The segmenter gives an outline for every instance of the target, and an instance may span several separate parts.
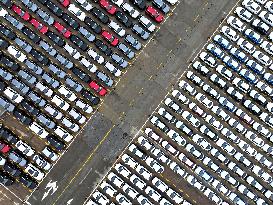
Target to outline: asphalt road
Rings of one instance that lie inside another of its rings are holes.
[[[180,76],[186,70],[188,63],[195,55],[217,27],[221,21],[236,2],[235,0],[211,0],[207,1],[201,0],[184,0],[177,7],[172,15],[162,26],[148,45],[140,54],[111,94],[106,97],[104,102],[97,112],[92,118],[89,123],[73,143],[55,167],[40,185],[39,189],[32,194],[26,202],[33,205],[44,205],[51,204],[62,205],[69,204],[74,205],[82,204],[90,193],[93,190],[110,168],[113,163],[144,123],[152,112],[157,106]],[[57,190],[54,192],[45,186],[50,182],[56,182]],[[197,202],[202,204],[202,197],[198,197]],[[187,192],[188,187],[185,187],[183,191]],[[191,192],[195,190],[190,189]]]

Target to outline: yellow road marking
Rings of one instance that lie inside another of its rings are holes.
[[[56,203],[66,190],[70,185],[74,181],[81,171],[92,158],[93,158],[94,154],[104,141],[105,141],[112,130],[116,125],[114,124],[108,131],[99,143],[91,153],[87,159],[85,161],[80,168],[66,186],[61,193],[54,202],[53,205],[57,204]]]

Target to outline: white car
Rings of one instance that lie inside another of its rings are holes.
[[[233,118],[231,118],[228,122],[229,125],[240,133],[245,134],[247,130],[239,121]]]
[[[193,102],[192,102],[188,104],[188,106],[190,109],[201,117],[204,117],[208,114],[196,104]]]
[[[27,59],[25,54],[24,54],[16,48],[13,46],[9,46],[7,49],[7,50],[12,56],[18,60],[18,61],[23,62]]]
[[[227,82],[226,84],[226,81],[221,78],[216,74],[212,74],[209,78],[211,81],[222,89],[226,86]]]
[[[161,144],[164,149],[168,151],[174,156],[178,156],[179,152],[178,150],[171,145],[166,141],[164,139]]]
[[[273,24],[273,14],[270,13],[266,11],[263,11],[259,13],[259,17],[266,23],[270,25],[272,28]]]
[[[121,7],[122,3],[123,5],[124,0],[110,0],[119,7]]]
[[[82,124],[86,122],[87,118],[77,111],[77,110],[73,108],[68,112],[70,116],[72,116],[73,119],[79,123]]]
[[[110,172],[107,177],[109,180],[110,181],[116,186],[116,187],[121,188],[124,183],[124,181],[122,179],[112,172]]]
[[[156,177],[154,177],[151,181],[154,186],[162,192],[164,193],[168,189],[168,185],[166,184],[160,179]]]
[[[201,125],[200,121],[189,112],[188,111],[184,111],[182,114],[182,117],[188,121],[195,127],[199,127]]]
[[[135,144],[131,144],[128,148],[128,150],[141,159],[144,160],[146,159],[146,155],[141,151],[139,150]]]
[[[219,107],[217,106],[213,106],[211,110],[211,111],[219,117],[223,119],[224,121],[228,121],[230,118],[230,116],[224,111]]]
[[[245,100],[243,104],[243,105],[251,111],[255,113],[255,114],[259,114],[261,111],[261,109],[250,100]]]
[[[266,158],[265,156],[260,153],[258,153],[255,155],[255,159],[259,162],[264,166],[268,168],[270,170],[272,170],[273,166],[273,163]]]
[[[122,159],[124,163],[133,169],[135,169],[136,168],[138,164],[135,159],[134,159],[127,154],[124,154],[121,159]]]
[[[204,138],[197,134],[195,134],[195,136],[194,134],[192,138],[193,142],[194,142],[200,146],[203,147],[201,148],[208,151],[211,150],[212,147],[209,142],[207,142]]]
[[[44,109],[45,109],[45,111],[49,113],[51,116],[58,120],[62,118],[63,116],[62,112],[59,111],[52,106],[48,104],[47,104]]]
[[[197,93],[194,87],[193,88],[190,84],[183,80],[181,80],[178,85],[180,88],[189,92],[189,94],[194,95]],[[186,100],[184,97],[184,99],[180,99],[182,100],[186,103],[184,104],[189,104],[186,102],[189,102],[189,100]],[[178,94],[180,93],[176,93],[176,97]],[[173,93],[174,95],[174,90]],[[181,96],[180,94],[179,97]],[[181,97],[183,98],[183,96]]]
[[[135,186],[139,188],[141,190],[145,189],[143,188],[146,187],[146,183],[140,179],[137,175],[133,174],[130,178],[130,180],[134,185]]]
[[[251,176],[249,176],[246,178],[246,182],[250,185],[255,187],[255,188],[263,193],[265,190],[265,189],[256,179]]]
[[[145,193],[155,201],[159,201],[161,197],[161,193],[160,195],[156,190],[149,186],[147,186],[145,190]]]
[[[242,3],[242,4],[246,9],[255,14],[258,14],[260,12],[261,8],[258,3],[257,3],[253,0],[244,0]]]
[[[245,137],[251,141],[259,147],[263,147],[265,144],[264,140],[256,135],[256,134],[251,131],[247,131],[245,134]]]
[[[268,173],[266,172],[260,167],[256,165],[254,165],[252,169],[253,173],[254,173],[260,177],[261,178],[268,183],[271,183],[273,180],[272,176]]]
[[[195,176],[189,175],[186,180],[187,180],[189,184],[190,184],[198,189],[203,192],[205,190],[205,186],[194,177]]]
[[[213,102],[207,98],[204,94],[198,93],[197,94],[195,97],[199,102],[203,104],[206,108],[211,109],[213,106]]]
[[[186,77],[193,82],[199,86],[203,86],[204,82],[203,80],[196,75],[191,71],[187,71]]]
[[[172,5],[175,5],[178,1],[179,0],[165,0]]]
[[[76,123],[74,123],[69,119],[65,117],[61,120],[61,121],[64,126],[68,128],[73,132],[78,132],[80,128]]]
[[[140,195],[137,197],[137,201],[139,204],[146,205],[152,205],[152,204],[147,198],[142,195]]]
[[[75,105],[85,112],[85,113],[89,114],[93,112],[93,108],[91,106],[84,102],[80,100],[77,100],[75,104]]]
[[[237,30],[241,32],[243,32],[246,28],[245,24],[239,19],[233,16],[229,16],[227,20],[227,23],[231,26]]]
[[[237,40],[237,45],[239,45],[242,49],[250,54],[254,53],[256,50],[255,46],[251,43],[243,38],[239,38],[238,42]]]
[[[146,162],[146,164],[152,168],[152,169],[158,173],[160,173],[164,172],[164,168],[161,164],[157,162],[158,161],[152,158],[153,157],[148,157],[145,162]]]
[[[110,23],[108,25],[113,31],[121,37],[122,37],[124,36],[126,32],[123,28],[123,27],[119,25],[119,24],[114,21],[110,21]]]
[[[238,152],[234,155],[234,157],[235,159],[240,162],[244,164],[246,167],[251,168],[253,166],[252,162],[251,162],[246,158],[244,157],[242,153]]]
[[[24,98],[18,93],[16,91],[9,87],[7,87],[4,91],[3,93],[12,101],[16,103],[20,103]]]
[[[181,107],[177,104],[174,102],[176,101],[174,101],[170,98],[166,98],[164,102],[165,104],[166,105],[172,109],[174,111],[179,114],[181,114],[182,110],[183,111]]]
[[[166,110],[166,109],[161,107],[158,111],[158,115],[159,114],[167,120],[168,120],[168,122],[172,123],[176,123],[177,121],[178,120],[174,117],[176,116],[174,116],[167,111]]]
[[[70,106],[69,104],[60,97],[58,95],[54,95],[52,99],[50,100],[60,108],[65,111],[67,111]]]
[[[222,33],[231,40],[233,41],[237,41],[239,38],[239,36],[236,32],[236,31],[231,28],[227,26],[223,26],[221,30]]]
[[[138,143],[142,146],[148,151],[150,150],[154,147],[147,139],[142,136],[141,136],[139,137],[138,138]]]
[[[216,67],[217,64],[215,59],[212,56],[205,52],[201,52],[199,55],[200,59],[204,62],[211,67]]]
[[[149,127],[145,129],[145,134],[149,137],[150,137],[154,140],[160,143],[162,140],[162,138],[158,135],[150,128]]]
[[[237,151],[235,150],[233,146],[231,146],[228,142],[223,139],[220,138],[216,143],[216,144],[222,148],[224,150],[230,155],[234,155]]]
[[[250,85],[246,82],[240,78],[238,77],[237,77],[233,79],[232,84],[239,88],[239,89],[245,93],[247,93],[249,91],[250,87]]]
[[[256,19],[252,22],[252,26],[254,26],[256,28],[261,32],[265,34],[267,34],[269,31],[271,27],[272,26],[270,26],[266,23],[265,23],[261,20],[260,19]]]
[[[29,163],[29,165],[28,163],[25,169],[25,172],[29,174],[30,176],[39,181],[40,181],[44,178],[45,174],[39,169],[35,166],[33,164]]]
[[[253,128],[255,128],[253,129],[257,131],[264,136],[268,138],[272,136],[272,133],[266,128],[257,122],[254,122],[252,125]]]
[[[206,83],[203,87],[202,85],[202,89],[211,96],[216,99],[219,99],[220,95],[218,92],[209,85],[207,84]]]
[[[220,121],[216,120],[212,115],[208,115],[205,117],[205,121],[211,124],[215,129],[219,130],[223,129],[223,126]]]
[[[260,47],[264,49],[268,54],[273,55],[273,44],[267,41],[263,41],[262,45],[261,43],[260,46]]]
[[[24,142],[21,140],[19,140],[15,145],[17,149],[25,155],[29,157],[33,155],[35,152],[35,150],[29,145],[25,142]]]
[[[54,133],[66,142],[70,142],[73,138],[73,136],[66,131],[66,130],[59,126],[57,126],[57,127],[54,131]]]
[[[117,172],[126,178],[129,178],[130,174],[131,176],[131,171],[129,171],[126,167],[119,163],[115,165],[115,168]]]
[[[178,159],[192,169],[194,169],[196,166],[196,164],[186,156],[182,153],[180,153],[178,157]]]
[[[5,9],[1,7],[0,10],[0,15],[1,17],[5,17],[8,13]]]
[[[136,198],[139,193],[138,194],[138,190],[137,192],[136,190],[126,183],[122,188],[122,189],[126,195],[127,195],[133,200]]]
[[[38,90],[45,94],[47,97],[51,97],[53,94],[53,90],[48,87],[49,86],[42,84],[44,83],[38,82],[35,86]]]
[[[264,65],[269,66],[272,64],[272,59],[268,56],[259,51],[256,51],[251,55],[261,63]]]
[[[222,134],[233,141],[234,143],[238,144],[240,142],[240,138],[233,133],[227,128],[223,128],[221,131]]]
[[[50,134],[41,126],[37,123],[36,122],[32,122],[30,126],[29,127],[31,131],[32,131],[40,137],[44,139]]]
[[[104,62],[104,58],[92,49],[89,49],[87,53],[89,53],[87,54],[93,58],[93,60],[97,61],[97,63],[102,64]]]
[[[107,61],[106,61],[104,65],[105,68],[109,71],[110,71],[110,73],[114,74],[115,77],[119,77],[122,73],[121,74],[121,70],[116,67],[111,63]]]
[[[117,192],[117,190],[112,186],[108,183],[104,181],[100,184],[100,187],[105,193],[111,197],[115,197],[114,196]]]
[[[247,143],[245,141],[241,140],[239,144],[238,142],[238,145],[240,148],[242,150],[247,153],[247,154],[251,156],[255,156],[257,155],[257,151]]]
[[[184,104],[188,104],[189,103],[189,99],[179,91],[177,90],[173,90],[172,95],[173,97],[177,98],[180,102]],[[188,86],[185,84],[188,84],[184,81],[180,81],[179,86],[183,86],[181,87]],[[190,93],[194,93],[194,90],[190,90],[193,91]]]
[[[241,168],[236,165],[236,163],[232,162],[230,162],[227,167],[239,176],[243,178],[243,179],[247,177],[245,176],[248,176]],[[239,183],[237,181],[237,187]]]
[[[160,129],[164,132],[166,133],[170,130],[169,129],[158,117],[154,116],[150,119],[150,121],[151,123]]]
[[[237,7],[234,12],[243,20],[247,21],[248,23],[252,21],[253,20],[253,16],[252,13],[245,9],[246,8],[241,7]]]
[[[46,147],[42,150],[42,154],[43,154],[52,161],[55,162],[59,157],[59,155],[54,152],[54,151],[47,147]]]
[[[155,31],[156,27],[149,19],[144,16],[142,16],[138,19],[141,24],[150,32],[151,32]]]
[[[123,3],[121,6],[123,10],[129,14],[132,18],[136,19],[139,15],[140,13],[135,9],[134,8],[134,7],[127,3]]]
[[[221,47],[223,47],[228,50],[230,50],[232,46],[232,45],[228,40],[221,36],[221,35],[218,34],[214,36],[213,40],[218,43]]]
[[[211,190],[208,188],[204,191],[204,195],[206,196],[212,201],[216,204],[222,204],[223,200],[219,197]]]
[[[94,7],[86,0],[76,0],[76,2],[78,2],[82,7],[83,8],[88,11],[89,11]]]
[[[173,200],[176,204],[181,204],[183,201],[183,197],[178,194],[180,193],[178,193],[171,188],[169,188],[166,193],[169,198]]]
[[[66,97],[64,98],[66,98],[72,102],[76,100],[77,98],[75,94],[69,89],[65,86],[63,85],[59,87],[58,92],[63,95]]]
[[[129,199],[126,198],[123,194],[119,193],[120,194],[117,194],[115,198],[117,199],[115,200],[119,203],[117,204],[124,205],[132,205],[132,204]]]
[[[222,162],[222,163],[227,164],[229,161],[229,159],[225,157],[225,155],[221,153],[218,149],[214,148],[213,147],[210,151],[210,152],[212,155],[213,156]]]
[[[273,2],[271,1],[267,1],[267,2],[264,7],[270,12],[273,14]]]
[[[51,168],[51,164],[40,155],[37,154],[33,156],[33,161],[41,168],[46,171],[47,171]]]
[[[192,67],[196,70],[200,72],[204,75],[206,75],[210,72],[208,68],[207,68],[203,65],[200,63],[202,62],[196,61],[192,64]]]
[[[81,56],[81,55],[78,50],[74,48],[68,44],[66,43],[64,47],[64,48],[74,59],[78,60]]]
[[[254,120],[246,113],[242,110],[240,109],[238,109],[235,113],[237,116],[246,122],[251,125],[252,124],[254,123]]]
[[[87,68],[90,72],[95,73],[97,70],[97,66],[92,63],[88,60],[86,58],[82,57],[79,62]]]
[[[109,199],[104,195],[98,191],[95,191],[92,195],[96,202],[98,202],[100,204],[108,204],[109,203]]]
[[[84,21],[84,20],[86,16],[85,12],[82,11],[82,10],[75,6],[75,4],[71,4],[68,6],[68,10],[73,14],[79,19],[82,21]]]

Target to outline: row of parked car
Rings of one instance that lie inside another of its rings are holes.
[[[179,162],[179,150],[181,146],[193,160],[184,164],[185,168],[189,168],[195,176],[190,177],[180,170],[180,175],[192,185],[208,196],[205,192],[207,186],[217,193],[219,200],[215,204],[222,204],[221,199],[228,200],[235,204],[248,204],[248,200],[256,204],[271,204],[273,199],[271,170],[273,164],[271,160],[272,152],[272,111],[271,107],[272,87],[272,72],[273,40],[272,23],[273,17],[272,13],[273,1],[245,0],[234,11],[234,15],[228,16],[226,24],[219,28],[219,31],[205,47],[206,50],[202,51],[192,65],[193,70],[186,72],[185,76],[178,84],[179,89],[174,90],[164,101],[165,105],[158,109],[157,113],[151,117],[150,121],[155,128],[147,128],[151,133],[147,135],[159,143],[163,142],[159,136],[163,135],[169,138],[172,143],[169,147],[169,153],[176,157]]]
[[[8,128],[1,124],[0,125],[0,169],[1,167],[0,176],[0,181],[3,185],[8,186],[12,185],[16,180],[20,182],[29,189],[35,189],[40,181],[44,178],[46,172],[50,170],[52,166],[52,163],[58,159],[58,154],[53,151],[53,149],[47,146],[39,153],[28,143],[21,139]]]
[[[90,197],[85,204],[91,205],[92,204],[107,204],[111,202],[114,204],[124,204],[128,205],[137,203],[140,204],[150,205],[155,204],[165,205],[170,204],[177,204],[190,205],[191,203],[184,199],[178,192],[174,190],[173,186],[159,175],[164,173],[166,163],[170,164],[174,163],[158,148],[145,137],[140,135],[128,148],[128,152],[122,155],[118,163],[116,163],[99,186]]]
[[[157,27],[154,22],[159,23],[163,21],[165,15],[170,11],[170,7],[175,4],[178,0],[169,0],[165,2],[161,0],[154,0],[150,3],[143,1],[134,1],[127,2],[120,0],[111,2],[104,0],[91,2],[84,0],[77,0],[73,2],[66,0],[55,1],[49,0],[39,0],[35,1],[23,0],[18,1],[6,0],[1,0],[0,17],[2,19],[0,27],[0,42],[1,46],[0,61],[0,86],[1,94],[0,98],[1,106],[9,112],[20,122],[41,138],[45,140],[48,145],[43,153],[49,160],[45,170],[41,169],[41,173],[36,180],[40,181],[44,171],[48,171],[52,164],[59,156],[59,152],[63,151],[72,140],[74,134],[78,132],[93,111],[94,107],[100,103],[100,98],[108,93],[108,89],[114,85],[114,78],[121,76],[122,72],[128,65],[128,61],[134,57],[136,52],[141,49],[143,40],[147,40]],[[17,151],[26,162],[37,163],[29,156],[23,156],[21,150]],[[29,150],[36,150],[29,145]],[[14,141],[10,146],[17,145]],[[33,185],[28,188],[37,187]]]

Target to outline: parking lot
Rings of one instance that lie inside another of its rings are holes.
[[[259,4],[253,1],[251,5],[239,4],[213,35],[191,64],[189,69],[175,87],[163,101],[162,105],[156,111],[145,125],[142,131],[116,163],[98,187],[90,196],[85,204],[104,204],[111,201],[121,203],[125,200],[127,205],[131,203],[152,204],[158,202],[168,204],[190,204],[183,191],[180,196],[176,194],[170,195],[170,187],[157,184],[158,178],[170,186],[174,184],[167,176],[172,176],[176,182],[175,174],[184,182],[198,190],[200,194],[217,204],[272,204],[272,145],[272,135],[271,98],[272,92],[270,76],[272,76],[272,13],[269,6],[270,2],[266,3],[260,0]],[[270,19],[263,19],[266,12]],[[242,16],[241,12],[250,19]],[[174,173],[170,175],[170,168]],[[139,179],[135,179],[137,174]]]
[[[135,9],[133,13],[125,13],[116,9],[123,3],[118,1],[111,11],[106,9],[109,15],[97,8],[107,8],[108,2],[101,2],[95,6],[87,2],[79,1],[72,2],[66,1],[62,2],[40,1],[33,3],[26,1],[15,2],[2,0],[1,16],[3,23],[1,27],[1,50],[6,49],[5,54],[1,52],[1,64],[5,67],[1,68],[1,89],[3,93],[1,104],[11,115],[7,113],[2,118],[6,120],[1,126],[1,136],[5,141],[15,145],[16,150],[11,152],[18,157],[12,161],[19,164],[19,168],[7,162],[4,167],[13,177],[7,179],[6,185],[13,183],[14,177],[26,186],[21,192],[22,187],[18,185],[11,187],[12,192],[20,191],[19,197],[23,198],[36,188],[38,184],[52,168],[54,163],[60,158],[62,152],[68,148],[74,137],[86,123],[102,99],[111,89],[128,66],[130,62],[141,48],[145,46],[150,35],[157,29],[154,23]],[[125,12],[130,11],[134,8],[127,3],[121,6]],[[3,153],[11,158],[10,150],[11,146],[3,142],[7,150]],[[164,14],[171,12],[171,6],[164,5]],[[159,23],[164,20],[163,14],[154,20]],[[144,27],[132,22],[138,17]],[[153,16],[155,11],[153,7],[147,7]],[[115,35],[125,39],[126,44],[122,43]],[[137,6],[142,10],[146,8],[145,4]],[[27,174],[20,175],[22,167]],[[36,165],[27,162],[30,158]],[[68,8],[69,16],[63,12]],[[19,125],[13,126],[15,121],[19,121]],[[93,42],[96,49],[89,47]],[[13,75],[18,71],[18,78]],[[42,155],[34,155],[34,153],[42,153]],[[76,36],[79,32],[81,37]],[[25,156],[20,155],[22,151]]]

